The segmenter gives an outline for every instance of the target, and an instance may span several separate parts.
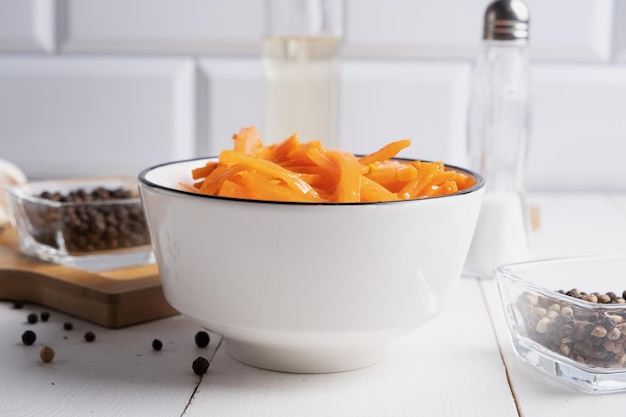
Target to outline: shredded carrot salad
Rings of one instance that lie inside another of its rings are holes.
[[[256,127],[245,127],[233,136],[234,149],[222,151],[217,161],[209,161],[203,166],[193,169],[191,173],[196,182],[190,185],[181,184],[181,188],[190,192],[245,199],[299,202],[330,202],[335,203],[392,201],[417,199],[452,194],[475,185],[475,179],[463,173],[448,169],[440,162],[409,161],[392,159],[401,151],[411,145],[409,138],[392,142],[373,153],[360,157],[338,149],[330,150],[323,147],[321,142],[316,140],[301,144],[296,133],[280,143],[264,146]]]

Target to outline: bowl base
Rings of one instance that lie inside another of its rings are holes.
[[[382,360],[387,355],[387,346],[383,345],[332,347],[331,348],[310,346],[286,346],[262,345],[244,342],[231,339],[225,339],[225,347],[230,356],[242,363],[255,367],[269,370],[290,373],[333,373],[354,370],[370,366]]]
[[[513,338],[513,343],[516,354],[525,361],[563,382],[588,393],[595,394],[626,392],[626,371],[622,368],[592,368],[568,359],[554,353],[536,344],[527,347],[527,341]]]

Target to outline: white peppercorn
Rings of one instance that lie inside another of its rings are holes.
[[[564,355],[569,356],[571,353],[571,349],[569,345],[565,343],[562,343],[560,346],[560,350]]]
[[[605,304],[609,303],[613,300],[612,299],[608,294],[598,294],[597,297],[598,302]]]
[[[551,311],[547,311],[546,316],[544,316],[548,318],[548,319],[552,321],[553,320],[557,317],[559,316],[559,314],[558,312],[554,310],[549,310]]]
[[[547,308],[548,312],[552,311],[559,312],[561,310],[561,306],[557,303],[555,303],[551,305]]]
[[[607,331],[605,327],[601,326],[596,326],[592,329],[591,334],[591,335],[595,337],[602,338],[606,336],[607,335]]]
[[[614,328],[610,330],[607,334],[607,338],[614,341],[619,339],[620,338],[622,334],[618,327],[614,327]]]
[[[531,293],[527,293],[526,298],[527,296],[527,301],[532,305],[537,305],[538,303],[539,297],[535,294]]]
[[[624,318],[622,316],[615,314],[606,314],[606,317],[609,318],[615,322],[615,324],[620,324],[624,322]]]
[[[54,359],[55,355],[55,350],[48,346],[43,346],[41,350],[40,351],[40,358],[42,361],[47,363],[52,361]]]
[[[536,331],[540,333],[545,333],[547,330],[549,322],[550,324],[550,319],[546,317],[542,317],[537,323],[536,327]]]

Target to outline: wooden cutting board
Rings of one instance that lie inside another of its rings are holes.
[[[23,255],[19,248],[15,232],[11,227],[0,230],[0,299],[15,300],[44,305],[50,308],[111,328],[118,328],[177,314],[176,310],[167,303],[163,293],[156,265],[149,265],[105,271],[94,273],[65,266],[45,262]]]

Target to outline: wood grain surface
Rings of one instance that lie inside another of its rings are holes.
[[[167,303],[163,293],[156,265],[149,265],[105,271],[95,273],[42,261],[23,255],[18,246],[16,234],[11,227],[0,232],[0,299],[17,300],[44,305],[50,308],[111,328],[118,328],[172,315],[178,312]]]

